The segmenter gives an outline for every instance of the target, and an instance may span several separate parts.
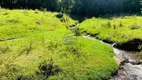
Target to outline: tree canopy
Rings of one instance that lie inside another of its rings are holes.
[[[140,12],[141,7],[141,3],[139,2],[142,0],[0,0],[0,3],[1,7],[13,9],[17,8],[22,9],[20,8],[25,9],[35,9],[46,8],[48,10],[53,11],[57,11],[70,13],[82,15],[87,16],[98,16],[106,14],[124,13],[135,13]]]

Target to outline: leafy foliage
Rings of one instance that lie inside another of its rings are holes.
[[[26,9],[24,8],[33,9],[39,9],[46,8],[47,10],[54,11],[59,11],[68,13],[72,13],[81,15],[86,16],[100,16],[106,14],[122,13],[126,12],[124,13],[135,13],[140,12],[141,8],[141,5],[140,0],[1,0],[0,3],[1,6],[5,8],[11,8],[9,9],[17,8],[21,8]]]

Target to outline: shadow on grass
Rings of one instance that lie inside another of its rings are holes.
[[[80,23],[84,21],[85,19],[85,17],[80,15],[68,14],[72,19],[76,20]]]
[[[73,19],[79,21],[79,23],[83,22],[84,20],[93,18],[94,17],[98,18],[102,18],[112,20],[113,18],[117,18],[120,17],[118,18],[122,17],[122,18],[126,16],[140,16],[141,18],[142,14],[142,13],[119,13],[117,14],[108,14],[97,16],[91,16],[93,17],[86,16],[74,14],[67,14]]]
[[[132,13],[134,14],[130,13],[120,13],[116,14],[106,14],[102,16],[99,17],[111,20],[114,18],[117,18],[120,17],[118,18],[122,17],[122,18],[126,16],[142,16],[142,14],[140,13]]]

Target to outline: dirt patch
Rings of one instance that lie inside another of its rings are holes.
[[[108,39],[106,39],[102,40],[102,41],[109,44],[113,44],[114,42]]]
[[[115,45],[114,46],[114,47],[125,50],[130,51],[141,51],[142,49],[142,39],[134,39],[132,40],[131,40],[127,42],[123,43],[119,43]]]

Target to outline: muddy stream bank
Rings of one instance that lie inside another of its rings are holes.
[[[119,69],[116,73],[116,74],[111,77],[110,80],[142,80],[142,62],[141,58],[142,60],[142,55],[141,55],[136,52],[132,52],[121,50],[117,48],[114,47],[114,44],[109,44],[104,42],[100,40],[99,41],[112,47],[115,54],[114,58],[117,62],[119,66]],[[96,39],[95,38],[90,36],[90,35],[83,34],[83,37],[86,38],[93,40],[98,40]]]
[[[140,54],[134,50],[135,51],[131,50],[133,51],[125,51],[125,48],[124,50],[118,49],[118,46],[116,49],[116,45],[113,43],[111,43],[104,41],[99,40],[94,37],[92,37],[92,36],[85,33],[81,35],[84,36],[82,37],[93,40],[97,40],[103,43],[104,44],[106,44],[112,47],[113,49],[113,51],[115,55],[113,58],[115,59],[119,66],[119,68],[117,72],[113,75],[112,76],[109,80],[142,80],[142,54]],[[75,25],[69,27],[69,31],[70,30],[74,31],[77,27],[79,24],[75,24]],[[132,46],[127,46],[130,47]]]

